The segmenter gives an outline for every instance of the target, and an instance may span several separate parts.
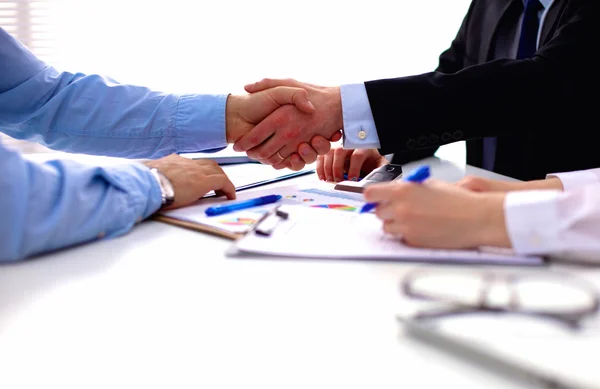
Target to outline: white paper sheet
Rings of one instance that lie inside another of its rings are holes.
[[[269,255],[300,257],[335,258],[355,258],[453,263],[475,263],[529,265],[538,265],[544,263],[541,257],[513,255],[511,251],[473,250],[445,250],[414,248],[403,244],[398,238],[387,235],[383,232],[380,220],[372,213],[345,212],[339,208],[305,208],[292,205],[279,208],[289,213],[289,218],[280,222],[270,237],[266,237],[251,233],[236,242],[236,247],[239,251]]]

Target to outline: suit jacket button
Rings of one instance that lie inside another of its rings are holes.
[[[463,132],[459,130],[455,131],[454,131],[453,135],[452,135],[455,140],[458,140],[463,138]]]
[[[421,146],[423,146],[427,144],[427,137],[425,136],[420,136],[418,139],[418,144]]]
[[[413,139],[409,139],[406,144],[406,147],[409,149],[413,149],[416,145],[416,141]]]
[[[430,136],[429,134],[429,143],[436,144],[434,143],[438,143],[439,139],[439,136],[435,134],[431,134]]]
[[[446,132],[442,134],[441,138],[442,142],[449,142],[451,140],[451,136],[450,133]]]

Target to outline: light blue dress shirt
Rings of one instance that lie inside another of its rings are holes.
[[[368,97],[364,83],[358,84],[341,85],[340,89],[342,104],[344,131],[344,136],[343,147],[347,149],[374,148],[380,148],[380,142],[369,102]],[[543,7],[537,16],[540,18],[540,32],[542,27],[545,16],[553,0],[539,0]],[[515,44],[513,49],[516,56],[517,45]],[[518,37],[520,33],[520,27],[517,32]],[[539,31],[538,33],[538,46],[539,44]]]
[[[101,76],[61,72],[37,59],[33,54],[0,27],[0,130],[14,138],[35,141],[54,149],[73,152],[132,158],[155,158],[174,153],[219,150],[226,146],[225,121],[226,95],[178,95],[155,92],[143,87],[125,85]],[[128,231],[135,224],[158,210],[161,204],[160,188],[148,168],[138,163],[101,167],[97,167],[59,160],[42,163],[29,162],[18,153],[4,147],[0,144],[0,262],[18,260],[40,253],[104,237],[115,237]]]

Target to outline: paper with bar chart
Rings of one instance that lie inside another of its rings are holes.
[[[166,222],[178,221],[201,227],[209,227],[211,232],[222,233],[229,237],[236,237],[243,234],[252,229],[264,214],[278,205],[299,205],[304,207],[328,209],[332,212],[349,212],[358,213],[363,204],[362,194],[337,191],[325,184],[317,183],[308,186],[291,185],[261,190],[238,192],[236,200],[227,201],[222,198],[203,198],[195,204],[184,208],[162,212],[157,219]],[[282,196],[281,200],[276,203],[234,212],[217,216],[207,216],[204,211],[212,205],[249,199],[272,194],[278,194]]]

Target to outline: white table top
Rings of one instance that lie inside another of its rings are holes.
[[[419,387],[506,388],[512,384],[490,373],[403,337],[395,318],[398,300],[397,283],[400,276],[413,265],[362,261],[231,258],[224,255],[231,242],[221,238],[153,221],[141,223],[125,236],[61,251],[19,264],[0,267],[0,388],[7,388],[255,388],[415,388]],[[456,181],[466,173],[502,177],[477,169],[430,158],[433,177]],[[297,180],[316,180],[314,174]]]

